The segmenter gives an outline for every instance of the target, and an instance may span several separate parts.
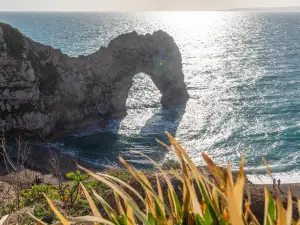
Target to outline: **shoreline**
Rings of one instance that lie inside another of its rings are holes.
[[[45,140],[41,141],[36,140],[27,142],[27,146],[30,146],[30,154],[25,165],[25,169],[28,169],[38,173],[49,174],[50,158],[53,153],[61,157],[60,162],[60,171],[62,175],[76,171],[77,168],[76,163],[91,170],[103,171],[105,169],[109,167],[109,165],[105,165],[82,159],[75,157],[69,152],[65,152],[54,146],[46,146],[46,143],[79,133],[89,132],[93,129],[105,128],[109,120],[102,118],[94,118],[87,119],[75,127],[59,132],[49,136]],[[273,172],[272,175],[276,180],[281,179],[281,184],[290,185],[300,184],[300,174],[293,172],[293,174],[289,174],[289,172]],[[249,170],[246,173],[247,179],[254,185],[271,185],[274,183],[268,174],[256,174]],[[11,147],[9,155],[13,162],[16,162],[17,154],[17,144],[14,140],[7,143],[7,147]],[[6,175],[7,173],[2,159],[0,156],[0,176]],[[11,167],[9,172],[15,172]],[[22,145],[23,148],[26,142],[24,141]],[[203,167],[203,165],[199,165],[199,167]]]
[[[273,178],[277,179],[276,180],[276,182],[279,178],[281,182],[281,184],[291,185],[298,184],[300,183],[300,175],[295,174],[291,175],[287,175],[287,174],[283,172],[281,173],[272,173]],[[253,184],[262,185],[272,185],[273,183],[273,181],[271,177],[267,174],[261,174],[257,175],[247,174],[247,176],[248,180],[252,182]]]
[[[106,167],[82,160],[65,153],[58,149],[53,147],[48,147],[41,144],[28,144],[30,147],[30,152],[25,163],[24,162],[25,169],[34,170],[32,171],[39,172],[45,174],[50,174],[51,165],[50,160],[55,158],[59,163],[57,161],[56,165],[59,165],[59,170],[62,175],[64,175],[70,172],[74,172],[77,168],[76,163],[84,167],[88,168],[92,170],[102,170]],[[10,158],[13,162],[17,162],[17,149],[14,145],[9,153]],[[0,176],[8,174],[4,164],[3,159],[0,162]],[[9,166],[10,172],[14,172],[13,168]]]
[[[60,173],[64,175],[70,172],[74,172],[77,168],[76,163],[91,170],[96,170],[101,171],[110,166],[108,165],[106,166],[91,162],[91,161],[80,159],[67,152],[63,152],[62,150],[52,146],[51,147],[45,146],[45,142],[40,143],[29,143],[26,145],[30,147],[30,153],[27,159],[25,164],[25,168],[31,170],[45,174],[49,174],[50,160],[54,154],[60,158],[59,169],[60,167]],[[254,174],[246,172],[247,179],[254,185],[272,185],[273,183],[272,178],[267,174]],[[291,175],[287,176],[284,172],[280,173],[271,173],[276,180],[281,179],[281,184],[288,185],[294,185],[300,183],[300,176],[295,173]],[[13,144],[9,143],[8,145],[11,149],[9,155],[12,161],[16,163],[17,155],[17,147],[15,143]],[[8,174],[4,164],[3,159],[0,158],[0,176]],[[14,172],[13,168],[10,166],[10,172]]]

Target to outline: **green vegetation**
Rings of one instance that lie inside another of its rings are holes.
[[[0,204],[0,218],[5,215],[10,214],[20,209],[27,207],[34,207],[33,214],[36,217],[47,223],[53,223],[57,221],[57,217],[52,211],[47,202],[43,194],[45,194],[51,198],[66,213],[71,216],[82,216],[92,213],[87,200],[82,197],[82,193],[80,193],[80,185],[84,184],[89,191],[96,190],[104,199],[111,188],[94,179],[87,174],[82,174],[79,170],[66,174],[67,181],[57,185],[48,185],[46,184],[34,185],[29,188],[25,188],[20,191],[19,196],[15,198],[13,202],[9,204]],[[113,167],[106,170],[105,173],[116,177],[125,182],[129,181],[131,178],[130,172],[117,167]],[[26,219],[26,224],[30,223]]]
[[[92,177],[108,186],[113,190],[116,207],[113,207],[107,202],[93,189],[89,189],[80,181],[80,186],[89,205],[92,212],[93,216],[77,217],[73,218],[63,216],[46,195],[47,202],[63,225],[67,225],[73,222],[86,221],[95,222],[95,224],[113,224],[117,225],[140,224],[150,225],[163,224],[170,225],[168,224],[223,225],[232,224],[237,225],[260,224],[250,208],[250,200],[244,199],[245,176],[244,169],[244,156],[242,159],[239,172],[234,184],[230,163],[225,171],[219,169],[206,154],[202,153],[202,156],[213,176],[215,180],[210,180],[201,173],[177,141],[168,133],[167,134],[170,140],[171,146],[161,143],[169,150],[176,154],[181,165],[181,171],[171,171],[175,177],[183,183],[182,199],[180,199],[168,175],[158,165],[145,155],[144,156],[153,162],[161,172],[156,175],[156,185],[151,185],[150,181],[145,174],[137,170],[131,166],[120,156],[120,160],[130,173],[141,186],[143,191],[140,193],[126,183],[112,176],[105,174],[96,174],[89,170],[79,166],[83,170]],[[284,209],[278,189],[276,201],[265,187],[265,212],[264,225],[271,225],[275,224],[282,225],[297,224],[292,219],[292,201],[291,192],[288,193],[288,198],[287,209]],[[167,195],[164,195],[161,184],[163,178],[167,184]],[[99,209],[100,204],[107,214],[106,218]],[[137,201],[141,201],[142,205],[138,206]],[[143,154],[136,152],[136,154]]]
[[[65,186],[59,187],[34,186],[25,192],[24,197],[29,198],[29,203],[34,202],[38,203],[35,207],[33,218],[42,224],[60,222],[59,224],[67,225],[75,223],[85,224],[91,221],[95,224],[126,225],[142,224],[147,225],[230,225],[256,225],[260,224],[250,208],[251,200],[244,198],[244,191],[246,180],[244,170],[244,156],[242,159],[238,173],[234,180],[230,164],[224,169],[217,167],[211,159],[203,152],[202,156],[213,178],[209,179],[206,175],[201,173],[174,137],[167,133],[171,144],[170,146],[158,141],[176,156],[181,166],[180,170],[171,169],[166,172],[155,162],[141,153],[135,152],[149,159],[158,169],[156,173],[149,176],[131,166],[120,156],[120,160],[127,170],[116,170],[112,172],[95,173],[85,168],[78,166],[85,174],[77,171],[66,176],[73,181]],[[300,225],[300,220],[296,222],[292,218],[292,198],[290,189],[288,192],[287,205],[286,210],[283,206],[278,188],[276,190],[276,199],[270,193],[265,187],[265,206],[264,225]],[[174,176],[181,183],[180,194],[174,185]],[[106,198],[104,194],[110,188],[110,200]],[[63,204],[59,204],[56,200],[61,200]],[[272,176],[268,167],[267,172]],[[138,184],[140,188],[137,188],[134,184]],[[69,209],[66,214],[66,205]]]

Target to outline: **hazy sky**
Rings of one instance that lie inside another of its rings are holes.
[[[300,6],[300,0],[0,0],[0,11],[121,11],[119,10],[128,11],[162,10],[219,10],[232,8],[249,7],[270,7],[293,6]]]

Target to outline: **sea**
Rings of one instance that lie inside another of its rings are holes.
[[[182,56],[185,79],[190,97],[186,105],[167,109],[162,108],[160,104],[161,95],[149,77],[144,74],[136,74],[126,105],[128,114],[124,119],[107,121],[102,127],[93,126],[83,131],[78,131],[68,136],[46,143],[46,146],[58,148],[66,153],[99,165],[107,165],[118,164],[119,154],[138,168],[151,168],[150,162],[132,150],[144,153],[160,163],[175,157],[156,142],[156,138],[168,142],[163,131],[170,131],[179,141],[196,164],[202,166],[201,152],[206,152],[218,165],[226,165],[229,161],[234,169],[238,168],[242,155],[246,153],[246,169],[249,179],[255,183],[272,183],[271,179],[266,175],[262,157],[266,159],[275,178],[287,183],[300,182],[300,13],[236,12],[219,12],[150,12],[140,13],[42,12],[0,12],[0,21],[11,24],[33,40],[60,49],[71,56],[87,55],[96,51],[102,46],[107,46],[111,40],[121,34],[136,31],[140,34],[152,33],[157,30],[164,30],[172,36],[179,47]]]

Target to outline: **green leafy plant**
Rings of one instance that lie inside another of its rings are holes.
[[[20,192],[21,206],[23,207],[42,202],[46,202],[45,201],[43,194],[44,193],[45,193],[52,198],[56,198],[56,194],[57,189],[56,187],[51,185],[42,184],[40,185],[35,185],[28,189],[24,189]]]
[[[80,198],[79,191],[80,183],[89,184],[85,181],[87,181],[90,176],[91,175],[85,174],[81,174],[81,173],[78,169],[75,173],[73,172],[67,174],[66,177],[72,181],[73,186],[71,187],[67,185],[65,186],[68,187],[69,187],[65,193],[65,197],[68,197],[63,200],[68,201],[71,206],[75,203],[76,200]]]
[[[84,182],[91,176],[87,174],[83,174],[78,170],[75,172],[73,172],[66,174],[66,177],[71,180],[73,181],[71,182],[75,185],[78,185],[79,187],[80,183],[80,182]]]

